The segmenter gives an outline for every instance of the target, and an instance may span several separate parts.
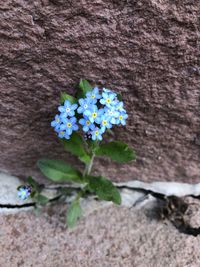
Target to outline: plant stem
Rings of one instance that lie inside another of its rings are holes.
[[[87,174],[88,176],[91,172],[91,170],[92,168],[95,155],[93,153],[91,159],[91,160],[88,166]]]
[[[79,191],[76,197],[75,201],[79,201],[82,195],[82,191],[83,190]]]
[[[84,176],[88,175],[92,172],[91,171],[92,168],[95,155],[93,153],[90,161],[89,164],[86,165],[85,168],[83,175]]]

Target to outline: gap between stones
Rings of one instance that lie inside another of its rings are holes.
[[[180,197],[174,196],[166,196],[166,195],[142,188],[138,188],[130,187],[126,185],[117,185],[117,187],[121,190],[126,189],[132,191],[140,192],[144,194],[142,198],[142,200],[150,195],[154,197],[157,201],[162,201],[159,203],[161,204],[156,207],[156,211],[159,218],[159,219],[163,218],[166,219],[171,222],[174,227],[181,233],[188,235],[193,235],[191,236],[197,237],[200,233],[200,227],[195,228],[191,226],[185,222],[183,216],[189,205],[183,201],[184,200]],[[36,207],[36,203],[34,202],[30,202],[32,203],[16,204],[0,204],[0,209],[6,208],[7,209],[22,209],[30,207]],[[59,195],[49,200],[49,202],[54,202],[58,200],[63,196]],[[199,199],[200,197],[200,196],[188,195],[188,196]],[[137,205],[137,201],[132,206],[132,207]],[[73,188],[75,192],[78,188]],[[142,202],[139,198],[138,202]],[[56,191],[56,188],[51,188],[52,190],[55,189]],[[99,200],[96,197],[95,200]]]

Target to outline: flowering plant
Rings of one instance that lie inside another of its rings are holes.
[[[61,93],[61,104],[58,108],[59,114],[57,114],[51,124],[59,138],[61,139],[65,150],[78,157],[80,161],[85,164],[85,169],[81,172],[70,165],[60,160],[54,160],[42,159],[38,161],[38,166],[43,174],[54,182],[69,182],[81,184],[81,188],[72,202],[67,212],[67,224],[72,227],[81,215],[80,199],[88,194],[96,194],[99,199],[110,201],[116,204],[121,204],[121,198],[118,190],[110,180],[104,177],[91,175],[92,166],[95,157],[100,156],[108,157],[117,162],[124,163],[135,159],[135,155],[133,150],[129,148],[127,144],[119,141],[103,141],[103,138],[109,138],[106,134],[112,134],[112,128],[116,125],[120,125],[125,126],[128,116],[120,95],[104,87],[101,91],[98,87],[92,87],[87,80],[81,80],[79,84],[79,89],[76,98],[65,93]],[[40,185],[30,177],[28,179],[28,185],[21,186],[18,190],[18,195],[22,200],[32,196],[41,206],[46,204],[50,201],[41,193],[44,187]],[[60,187],[60,195],[66,195],[70,192],[66,190],[66,186]]]

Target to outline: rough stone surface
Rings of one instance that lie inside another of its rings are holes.
[[[117,207],[112,206],[91,214],[87,219],[82,219],[74,230],[65,229],[64,224],[64,220],[65,216],[64,207],[55,207],[54,212],[57,214],[52,215],[52,210],[49,210],[49,214],[44,214],[36,218],[34,214],[30,212],[4,216],[0,215],[0,245],[1,249],[0,266],[9,267],[30,267],[34,266],[43,267],[112,267],[167,267],[196,267],[200,266],[200,258],[199,254],[200,238],[181,234],[169,223],[162,221],[157,221],[145,215],[144,211]]]
[[[16,177],[0,173],[0,204],[2,205],[7,204],[16,205],[20,205],[24,204],[24,201],[19,199],[17,195],[17,189],[22,183],[23,182]],[[7,212],[10,210],[8,209],[4,209],[0,208],[0,212]],[[26,201],[29,202],[31,201]]]
[[[115,130],[117,138],[126,141],[136,149],[138,157],[136,162],[123,166],[112,164],[108,174],[114,179],[119,181],[132,179],[153,180],[172,180],[194,182],[198,180],[200,169],[199,159],[200,151],[200,90],[199,86],[200,62],[199,30],[200,26],[199,16],[200,0],[142,0],[138,1],[124,0],[96,0],[92,1],[40,0],[31,1],[19,0],[14,1],[8,0],[2,2],[0,6],[0,42],[1,58],[0,71],[1,75],[0,90],[0,115],[1,119],[0,136],[0,168],[16,175],[23,176],[32,175],[39,176],[36,166],[36,162],[39,158],[48,156],[52,158],[59,156],[65,157],[72,162],[76,160],[61,153],[61,148],[49,124],[55,113],[60,91],[65,91],[74,94],[74,88],[80,77],[84,77],[100,85],[106,85],[122,93],[129,112],[129,119],[126,131],[119,129]],[[96,165],[96,171],[107,172],[109,161],[101,161],[101,165]]]

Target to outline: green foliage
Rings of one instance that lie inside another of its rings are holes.
[[[45,196],[41,194],[39,194],[34,197],[34,198],[37,203],[38,204],[42,206],[46,205],[49,201],[49,199]]]
[[[64,104],[65,100],[69,100],[71,104],[73,104],[77,103],[78,100],[72,96],[66,93],[62,92],[60,98],[60,103],[63,104]]]
[[[111,181],[104,177],[100,176],[97,177],[93,176],[87,176],[88,184],[91,191],[95,192],[100,199],[108,201],[111,201],[116,204],[121,204],[121,198],[120,194],[118,190],[113,184]]]
[[[117,97],[119,101],[122,101],[122,94],[121,93],[117,93]]]
[[[81,79],[79,85],[79,89],[77,93],[77,98],[84,98],[87,92],[92,91],[93,87],[91,85],[87,80]]]
[[[125,163],[129,161],[133,160],[136,158],[135,153],[132,149],[128,147],[128,145],[122,142],[118,141],[114,141],[103,144],[101,144],[95,153],[98,156],[105,156],[111,158],[111,159],[120,163]]]
[[[93,154],[97,153],[96,152],[99,148],[99,141],[97,140],[93,141],[91,140],[87,140],[87,144],[89,148],[89,149],[92,153]]]
[[[67,211],[67,215],[66,220],[68,227],[72,228],[73,227],[74,227],[77,221],[81,216],[82,212],[79,200],[78,201],[77,199],[73,201],[70,206],[68,210]]]
[[[59,160],[54,160],[42,159],[38,161],[38,166],[43,174],[55,182],[74,182],[81,183],[83,182],[82,175],[80,172],[68,164],[63,161]]]
[[[37,203],[34,209],[34,213],[38,218],[40,216],[42,211],[42,207],[37,205]]]
[[[85,169],[82,173],[67,163],[61,160],[54,160],[42,159],[38,161],[38,166],[43,174],[51,180],[55,182],[73,182],[83,184],[76,198],[71,204],[67,211],[66,220],[68,226],[73,227],[81,216],[82,213],[80,203],[80,197],[85,198],[88,194],[96,194],[98,198],[107,201],[111,201],[116,204],[121,205],[121,197],[119,191],[110,180],[104,177],[100,176],[95,177],[90,175],[93,162],[95,156],[109,157],[111,159],[120,163],[125,163],[135,159],[135,152],[124,143],[119,141],[114,141],[101,144],[99,141],[86,140],[86,142],[78,132],[74,131],[69,140],[64,139],[61,141],[65,150],[75,156],[85,164]],[[44,186],[37,183],[32,177],[28,177],[27,181],[32,188],[31,198],[32,196],[36,203],[36,207],[35,211],[39,213],[41,210],[42,206],[46,205],[51,200],[42,194]],[[79,98],[85,98],[87,92],[93,91],[93,87],[86,79],[80,79],[79,87],[76,98],[66,93],[61,93],[60,100],[61,104],[64,104],[65,100],[69,100],[71,104],[78,103]],[[72,195],[76,189],[68,187],[65,185],[57,187],[58,196],[64,199]],[[117,95],[118,100],[121,101],[123,96],[119,92]],[[114,137],[114,134],[110,128],[107,132]],[[81,116],[75,110],[77,119]]]
[[[33,190],[38,191],[39,191],[40,187],[41,187],[38,182],[36,182],[30,175],[27,179],[28,184],[32,187]]]
[[[62,186],[59,190],[62,195],[67,195],[65,196],[69,195],[67,196],[71,195],[74,190],[73,188],[63,187]]]
[[[84,145],[84,141],[82,137],[76,132],[73,132],[70,139],[68,140],[66,140],[66,139],[62,141],[65,150],[72,153],[74,155],[78,157],[82,162],[86,163],[86,164],[90,162],[90,157],[86,151]]]
[[[27,182],[31,187],[32,188],[30,196],[31,198],[35,198],[35,196],[36,196],[44,189],[44,185],[39,184],[39,183],[30,176],[27,178]]]

